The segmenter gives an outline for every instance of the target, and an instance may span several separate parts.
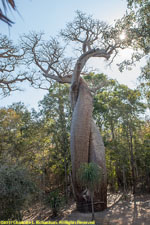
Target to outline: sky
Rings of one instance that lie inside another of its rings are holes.
[[[125,13],[127,7],[126,0],[20,0],[16,0],[18,12],[8,12],[9,17],[16,23],[10,28],[4,23],[0,21],[0,32],[6,35],[16,43],[20,35],[24,33],[27,34],[31,31],[40,31],[44,32],[47,39],[51,36],[56,36],[61,29],[65,28],[66,23],[72,21],[75,16],[75,11],[80,10],[88,14],[92,14],[94,18],[102,20],[108,22],[109,24],[113,24],[115,20],[121,18]],[[116,64],[117,63],[126,57],[128,57],[128,50],[125,50],[118,55],[111,67],[108,67],[105,62],[101,58],[95,61],[91,61],[91,65],[97,69],[110,77],[117,80],[121,83],[128,85],[130,88],[134,88],[136,84],[136,79],[140,73],[140,68],[143,62],[142,62],[132,69],[132,71],[125,71],[122,73],[120,73]],[[48,92],[46,91],[34,89],[30,87],[24,82],[24,91],[20,92],[19,91],[13,92],[10,96],[0,99],[0,107],[6,107],[14,102],[22,101],[29,109],[33,108],[38,109],[38,102],[43,99],[43,96]]]

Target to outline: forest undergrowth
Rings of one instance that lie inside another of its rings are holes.
[[[125,197],[122,192],[117,192],[119,193],[109,193],[108,196],[108,208],[105,210],[101,212],[96,212],[95,214],[95,218],[96,224],[105,225],[135,225],[133,224],[140,225],[149,225],[150,223],[150,216],[149,218],[150,210],[150,194],[140,194],[134,195],[130,193],[128,193]],[[74,201],[70,200],[68,204],[61,209],[59,214],[57,218],[52,218],[52,213],[49,207],[45,207],[45,206],[39,203],[32,206],[29,210],[24,212],[24,215],[23,220],[26,221],[26,220],[31,221],[61,221],[59,220],[68,221],[78,221],[76,220],[85,221],[91,221],[91,213],[81,213],[77,211],[76,210],[76,206]]]

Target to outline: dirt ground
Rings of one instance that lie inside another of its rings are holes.
[[[150,225],[150,195],[137,195],[133,196],[132,194],[128,194],[126,198],[126,199],[121,195],[123,194],[113,194],[108,195],[108,207],[106,211],[100,212],[95,213],[95,224],[98,225]],[[75,208],[75,203],[72,203],[68,209],[67,208],[62,210],[60,217],[56,220],[59,221],[61,220],[66,221],[91,221],[91,213],[81,213],[76,211]],[[49,217],[50,213],[51,212],[43,209],[42,211],[38,212],[39,213],[32,211],[34,212],[27,213],[29,214],[24,217],[24,220],[30,220],[34,221],[38,220],[47,221],[52,219]],[[83,224],[85,223],[81,223],[79,224]]]

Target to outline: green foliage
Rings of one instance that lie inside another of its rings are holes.
[[[96,164],[92,162],[88,163],[82,163],[79,169],[77,174],[80,182],[82,186],[88,189],[90,193],[92,209],[92,220],[94,220],[94,205],[93,200],[94,192],[100,183],[102,175],[102,172],[99,166]]]
[[[36,190],[34,183],[31,180],[26,170],[21,168],[22,167],[12,166],[14,165],[6,166],[5,165],[0,167],[0,216],[1,220],[16,219],[21,221],[22,217],[21,211],[27,202],[31,201],[31,194],[33,194]]]
[[[51,192],[50,192],[46,198],[46,202],[50,207],[52,210],[53,215],[51,216],[56,217],[58,214],[59,210],[62,205],[64,201],[64,199],[58,190],[56,190]]]
[[[22,103],[13,104],[7,108],[0,108],[0,161],[1,165],[10,165],[18,163],[28,169],[34,176],[34,180],[44,192],[60,187],[61,193],[65,193],[66,199],[69,192],[67,188],[70,187],[69,173],[71,168],[70,151],[69,142],[70,134],[71,110],[69,106],[68,92],[69,93],[68,85],[61,86],[60,84],[54,83],[51,87],[48,93],[40,103],[40,112],[38,113],[33,110],[30,113]],[[95,120],[100,129],[104,141],[106,152],[106,157],[108,185],[111,191],[116,191],[121,188],[129,189],[132,185],[133,181],[132,166],[134,170],[137,187],[141,190],[150,191],[149,181],[150,161],[150,149],[149,145],[150,135],[150,126],[149,121],[144,118],[146,107],[143,100],[141,89],[137,89],[133,90],[124,85],[119,84],[116,80],[109,79],[105,74],[96,74],[92,73],[85,77],[88,84],[94,93],[94,107],[93,112]],[[80,174],[82,185],[92,191],[96,188],[99,183],[95,184],[101,176],[94,172],[91,164],[82,166],[83,171],[85,166],[86,173],[81,178]],[[57,214],[61,200],[61,195],[54,192],[48,197],[51,208],[54,208],[54,215]],[[11,210],[7,203],[6,210],[11,216]],[[17,209],[18,215],[15,216],[19,218],[19,209]],[[131,161],[131,150],[133,159]],[[25,206],[22,203],[21,209]]]
[[[127,0],[128,4],[128,6],[131,6],[129,7],[133,6],[140,5],[140,6],[145,3],[148,3],[149,0]]]
[[[52,168],[51,169],[51,172],[55,174],[55,178],[56,182],[64,183],[64,176],[65,178],[65,183],[64,185],[66,190],[68,177],[71,165],[70,148],[70,140],[69,142],[70,134],[71,111],[69,104],[70,105],[68,97],[69,93],[69,88],[67,84],[63,86],[59,84],[55,83],[51,87],[48,94],[44,97],[44,99],[40,102],[41,114],[44,124],[44,128],[47,133],[51,138],[51,148],[49,152],[49,158],[48,167]]]
[[[134,163],[135,174],[139,173],[143,175],[145,171],[144,166],[141,171],[141,165],[138,169],[137,165],[138,161],[144,161],[139,159],[143,159],[142,154],[145,156],[147,155],[147,151],[143,142],[143,136],[141,136],[141,131],[145,121],[140,117],[145,113],[146,107],[142,100],[141,92],[137,89],[133,90],[124,85],[119,84],[116,80],[110,80],[105,76],[105,85],[101,88],[96,90],[96,93],[94,97],[94,117],[101,131],[103,138],[105,146],[106,152],[106,158],[108,183],[110,190],[115,191],[120,188],[127,187],[129,188],[132,184],[132,173],[131,169],[133,164],[131,161],[131,150]],[[90,79],[92,80],[91,83],[95,83],[93,80],[97,79],[97,86],[101,81],[102,77],[100,75],[98,81],[98,75],[94,76],[94,73]],[[142,178],[138,180],[141,182]]]
[[[126,13],[127,14],[123,16],[122,19],[118,20],[116,24],[116,29],[123,29],[126,34],[127,43],[127,47],[132,48],[132,53],[130,58],[130,56],[120,64],[119,65],[121,72],[124,68],[131,69],[134,64],[135,66],[137,61],[138,63],[142,58],[146,56],[147,63],[146,67],[146,69],[149,64],[150,59],[149,57],[150,47],[149,42],[150,44],[150,34],[149,30],[150,18],[150,1],[148,0],[127,0],[128,6]],[[145,73],[144,75],[145,70],[142,70],[143,79],[145,77]]]
[[[51,186],[56,185],[62,185],[67,191],[67,185],[71,162],[70,156],[69,141],[70,124],[71,118],[68,122],[68,120],[71,116],[69,104],[68,94],[69,90],[67,86],[62,86],[55,84],[51,88],[49,94],[44,97],[43,101],[41,101],[40,106],[41,111],[38,113],[34,111],[30,112],[27,109],[22,103],[16,103],[12,105],[7,108],[0,108],[0,163],[5,164],[16,163],[23,164],[27,168],[34,174],[35,174],[34,179],[42,188],[47,189],[51,189]]]
[[[90,163],[86,163],[82,164],[80,168],[79,169],[78,174],[79,180],[83,186],[87,188],[92,192],[94,191],[96,187],[100,184],[101,177],[102,175],[101,176],[101,171],[100,167],[96,164],[92,162]]]

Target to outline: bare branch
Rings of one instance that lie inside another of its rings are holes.
[[[72,70],[73,60],[72,58],[65,58],[64,55],[65,48],[61,47],[59,43],[58,38],[52,38],[51,37],[49,41],[44,41],[43,38],[43,34],[31,33],[27,35],[22,36],[21,41],[22,39],[22,45],[26,54],[24,61],[25,62],[27,66],[27,70],[29,70],[32,75],[34,81],[32,85],[33,86],[37,88],[45,89],[49,89],[52,80],[61,83],[70,83],[71,81],[71,77],[73,69]]]
[[[66,29],[62,30],[61,32],[61,36],[67,41],[72,41],[76,42],[81,43],[83,53],[90,50],[93,46],[93,43],[97,40],[102,36],[102,31],[107,28],[107,24],[101,21],[93,19],[92,16],[89,16],[84,13],[80,12],[82,11],[77,11],[76,13],[77,15],[74,20],[73,22],[67,24]]]
[[[24,50],[14,45],[13,45],[12,41],[7,38],[8,37],[4,35],[0,35],[0,88],[1,92],[0,94],[5,96],[9,94],[11,91],[18,90],[17,83],[23,82],[23,81],[27,80],[31,82],[31,80],[27,74],[18,72],[19,65],[20,67],[22,63],[22,60],[25,54]],[[17,68],[17,73],[16,71]]]

